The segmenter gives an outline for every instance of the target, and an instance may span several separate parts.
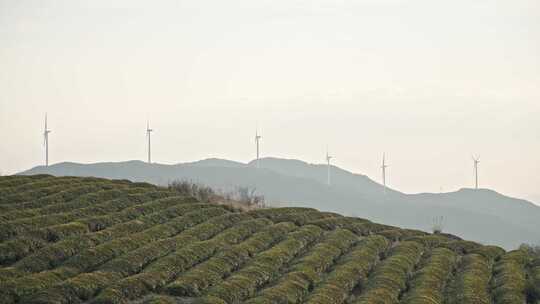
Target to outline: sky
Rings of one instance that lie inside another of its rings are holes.
[[[479,172],[480,186],[540,203],[540,2],[536,0],[460,0],[452,1],[418,0],[298,0],[162,1],[0,0],[0,173],[9,175],[44,163],[43,122],[46,111],[50,122],[50,163],[66,161],[84,162],[117,161],[146,158],[146,120],[155,131],[152,136],[153,161],[161,163],[180,163],[215,157],[247,162],[255,157],[254,128],[261,130],[261,156],[293,158],[323,164],[327,146],[333,158],[333,164],[380,181],[382,152],[387,152],[389,186],[408,193],[450,191],[473,186],[473,154],[480,157]]]

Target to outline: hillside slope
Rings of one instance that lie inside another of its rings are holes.
[[[307,208],[280,208],[239,211],[223,205],[201,202],[166,189],[143,183],[134,183],[124,180],[37,175],[0,177],[0,303],[252,303],[334,303],[537,303],[540,298],[540,260],[524,250],[505,252],[502,248],[482,245],[445,234],[431,235],[420,231],[403,229]]]
[[[326,211],[336,212],[348,215],[360,215],[371,220],[402,227],[430,231],[434,217],[445,216],[444,230],[478,242],[502,246],[508,249],[516,248],[523,243],[540,243],[540,208],[527,201],[514,199],[486,189],[463,189],[459,191],[439,194],[406,194],[388,188],[384,195],[383,187],[366,176],[352,173],[334,166],[332,168],[332,186],[326,186],[326,166],[309,164],[302,161],[272,158],[260,159],[260,169],[255,168],[253,163],[246,164],[218,159],[211,159],[190,163],[172,165],[150,164],[137,161],[89,164],[61,163],[46,167],[36,167],[21,174],[34,174],[45,173],[60,176],[70,175],[128,179],[134,181],[144,181],[165,186],[171,180],[184,179],[198,181],[216,188],[233,188],[239,185],[247,185],[256,187],[258,192],[264,195],[269,202],[282,202],[287,206],[311,207]]]

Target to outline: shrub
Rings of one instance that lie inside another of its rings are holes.
[[[252,256],[272,246],[277,242],[283,239],[285,235],[297,227],[290,223],[279,223],[268,227],[264,230],[254,235],[245,241],[221,253],[205,262],[198,265],[189,271],[181,275],[173,282],[166,287],[170,294],[181,296],[200,296],[205,290],[219,282],[227,275],[233,272],[234,269],[240,267],[250,260]]]
[[[390,250],[390,255],[376,267],[373,273],[369,278],[367,283],[365,289],[354,303],[364,304],[371,303],[397,303],[399,295],[406,287],[406,283],[423,252],[424,247],[420,243],[409,241],[405,241]]]
[[[340,304],[344,303],[350,292],[356,287],[365,284],[368,274],[379,259],[379,255],[383,252],[387,250],[390,244],[387,239],[381,236],[369,236],[354,247],[351,252],[343,257],[340,264],[331,272],[321,284],[316,287],[306,302],[309,304]]]
[[[495,304],[525,303],[526,299],[525,293],[527,285],[525,267],[529,262],[530,259],[528,253],[524,250],[514,250],[503,255],[493,268],[493,276],[490,284],[492,291],[491,293]]]
[[[211,298],[220,298],[227,303],[237,303],[255,294],[256,290],[264,284],[273,280],[277,277],[282,266],[288,263],[307,246],[317,240],[322,235],[323,231],[319,227],[311,225],[307,225],[298,230],[288,234],[286,239],[270,249],[263,252],[257,255],[243,268],[238,271],[222,282],[209,289],[207,295],[203,297],[203,301],[216,301]]]
[[[199,228],[200,232],[211,230],[217,235],[209,240],[190,244],[154,262],[144,269],[142,273],[120,280],[100,293],[95,299],[95,303],[119,303],[128,299],[132,299],[149,293],[164,286],[171,281],[182,272],[183,272],[231,245],[238,243],[253,233],[269,224],[265,222],[249,220],[250,217],[245,214],[232,214],[227,217],[222,217],[216,220],[213,225]],[[233,227],[223,231],[225,227]],[[190,233],[196,233],[194,230]]]
[[[467,304],[471,303],[480,304],[484,303],[489,304],[491,301],[488,291],[488,286],[491,274],[490,267],[490,263],[488,259],[482,255],[478,254],[468,254],[461,259],[456,276],[452,282],[449,289],[448,304]]]
[[[457,260],[457,254],[450,250],[445,248],[437,248],[433,250],[419,266],[419,270],[415,273],[412,279],[409,283],[410,289],[404,295],[400,303],[409,304],[420,304],[443,303],[443,293],[445,284],[448,278],[451,274],[453,268]]]
[[[358,237],[348,230],[338,229],[327,234],[323,240],[312,248],[309,253],[300,259],[298,263],[294,264],[288,273],[281,277],[276,284],[268,288],[262,290],[257,297],[247,301],[244,303],[300,303],[307,297],[308,293],[317,284],[321,281],[322,274],[333,265],[338,258],[351,248],[352,245],[358,241]]]
[[[84,230],[93,232],[104,229],[118,223],[122,223],[136,218],[177,204],[190,203],[192,201],[177,197],[173,197],[150,201],[155,196],[153,191],[145,194],[131,195],[102,204],[113,205],[115,209],[136,204],[135,206],[128,207],[119,212],[109,214],[101,216],[93,216],[85,218],[81,218],[74,222],[66,224],[55,225],[28,232],[9,241],[0,245],[0,249],[6,249],[5,253],[0,256],[0,263],[4,264],[16,261],[44,246],[44,242],[57,241],[78,235]],[[83,239],[92,238],[92,234],[87,236],[82,236]],[[32,242],[28,242],[29,238]]]

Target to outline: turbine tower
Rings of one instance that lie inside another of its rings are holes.
[[[259,156],[260,148],[259,150],[260,139],[263,137],[258,134],[258,128],[256,128],[255,140],[256,146],[256,167],[259,168]]]
[[[384,190],[384,194],[386,194],[386,168],[389,166],[386,164],[385,157],[385,153],[383,153],[382,164],[381,168],[382,170],[382,179]]]
[[[45,123],[43,136],[44,136],[45,155],[45,166],[48,167],[48,140],[49,136],[48,134],[52,131],[48,129],[47,122],[47,112],[45,115]]]
[[[148,142],[148,163],[151,163],[151,132],[155,131],[149,127],[149,123],[147,120],[147,125],[146,134]]]
[[[479,162],[479,157],[476,157],[476,159],[473,155],[472,157],[474,165],[475,183],[475,189],[478,189],[478,165],[480,161]]]
[[[327,150],[326,154],[327,170],[327,184],[329,187],[331,183],[330,174],[330,161],[333,157],[334,156],[330,156],[328,152],[328,147]]]

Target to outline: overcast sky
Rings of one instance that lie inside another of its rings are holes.
[[[247,162],[255,157],[254,130],[257,123],[262,134],[261,155],[299,159],[322,164],[327,144],[337,166],[380,180],[380,163],[383,151],[388,154],[390,186],[407,193],[449,191],[474,185],[471,154],[480,155],[480,185],[510,195],[540,201],[540,0],[469,0],[447,1],[421,0],[343,0],[115,1],[48,1],[0,0],[0,171],[7,175],[44,163],[43,116],[48,111],[50,129],[50,162],[68,161],[89,162],[146,159],[145,130],[147,117],[153,128],[153,159],[160,163],[175,163],[217,157]]]

